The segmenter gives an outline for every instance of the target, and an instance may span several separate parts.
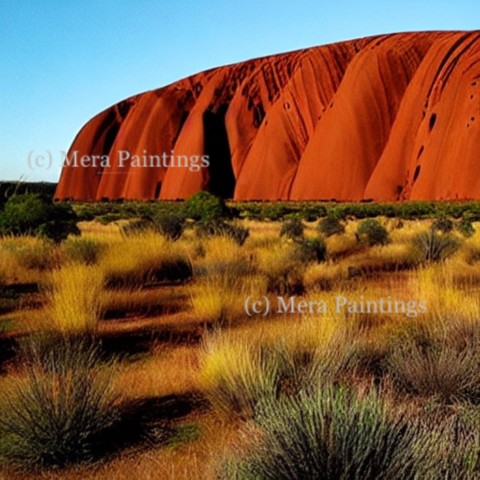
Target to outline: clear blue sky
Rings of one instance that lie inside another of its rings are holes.
[[[401,1],[373,0],[358,1],[342,0],[319,1],[309,0],[286,1],[254,0],[138,1],[100,1],[86,0],[82,2],[10,0],[0,0],[0,180],[17,180],[21,177],[31,181],[57,181],[60,167],[30,170],[26,157],[32,149],[40,155],[45,150],[53,151],[54,156],[67,149],[78,131],[87,120],[105,108],[128,96],[164,85],[201,70],[260,56],[375,34],[419,30],[480,29],[480,6],[477,0],[405,0]]]

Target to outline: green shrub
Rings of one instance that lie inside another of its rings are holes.
[[[429,442],[424,442],[417,426],[400,416],[393,418],[377,394],[371,393],[359,397],[351,391],[341,388],[325,387],[312,394],[302,392],[295,396],[265,403],[255,419],[260,431],[257,435],[257,444],[246,459],[234,460],[227,465],[223,478],[270,480],[330,480],[347,479],[378,480],[382,479],[403,480],[422,478],[423,464],[428,452]]]
[[[357,232],[357,238],[359,242],[364,243],[370,246],[381,245],[386,245],[389,241],[389,236],[387,231],[377,220],[369,218],[361,222],[358,227]]]
[[[318,225],[318,229],[321,233],[327,237],[329,237],[337,234],[341,234],[345,232],[345,227],[343,223],[335,216],[329,215],[321,220]]]
[[[176,240],[181,237],[184,230],[185,223],[185,219],[182,215],[170,213],[161,213],[154,216],[153,221],[155,228],[159,233],[172,240]]]
[[[81,238],[70,238],[65,241],[63,245],[63,249],[70,260],[90,265],[96,264],[100,256],[103,246],[93,239],[85,238],[79,237]]]
[[[434,231],[438,231],[444,233],[448,233],[452,231],[454,227],[453,221],[450,219],[446,217],[442,216],[437,219],[432,223],[431,228]]]
[[[308,239],[304,238],[296,241],[296,254],[299,261],[304,263],[309,262],[321,262],[326,260],[327,256],[327,247],[325,242],[322,238],[318,238]]]
[[[106,213],[106,214],[95,217],[95,220],[99,222],[100,224],[105,225],[121,220],[123,217],[123,215],[119,213],[115,213],[111,212],[113,213]]]
[[[24,195],[16,195],[9,198],[3,210],[0,214],[0,234],[17,236],[26,235],[33,235],[46,237],[56,242],[60,242],[70,235],[78,235],[80,232],[76,224],[77,216],[69,204],[65,203],[52,204],[51,200],[38,194],[26,194]]]
[[[205,191],[203,191],[195,194],[188,199],[186,201],[184,205],[184,212],[186,217],[195,220],[201,220],[205,221],[218,219],[228,217],[229,215],[229,210],[223,199]]]
[[[296,218],[292,218],[283,222],[281,228],[280,233],[280,237],[285,237],[291,239],[295,239],[302,238],[304,234],[305,227],[303,223],[300,219]]]
[[[433,228],[425,232],[421,232],[414,235],[411,240],[412,256],[419,263],[439,262],[446,259],[457,251],[461,243],[456,238],[449,234],[439,234]]]
[[[473,236],[475,233],[475,229],[472,223],[469,219],[465,218],[464,219],[463,218],[459,224],[458,223],[457,229],[463,236],[468,238],[469,237]]]
[[[118,399],[112,390],[112,368],[101,364],[100,354],[94,345],[77,340],[58,343],[54,349],[38,354],[36,347],[27,351],[26,366],[26,380],[20,380],[10,389],[3,393],[3,407],[0,419],[0,456],[7,461],[27,468],[31,467],[64,466],[72,463],[89,461],[95,458],[106,446],[102,442],[102,436],[120,420],[120,413]]]
[[[38,195],[29,194],[21,196],[12,196],[6,203],[0,219],[0,227],[4,233],[16,235],[25,235],[29,234],[34,235],[38,227],[47,221],[51,221],[52,211],[50,203]]]
[[[280,203],[273,202],[269,202],[266,204],[261,205],[260,209],[261,213],[259,214],[259,218],[263,218],[268,219],[273,221],[277,221],[283,219],[287,214],[291,213],[289,209],[284,205]]]
[[[216,236],[226,236],[231,238],[239,245],[243,245],[249,235],[249,230],[242,226],[226,222],[222,220],[213,220],[209,221],[203,221],[195,223],[195,228],[197,235],[201,237]]]

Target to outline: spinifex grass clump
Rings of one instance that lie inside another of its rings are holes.
[[[408,392],[423,396],[429,396],[447,404],[464,401],[480,404],[480,347],[460,351],[444,343],[437,343],[427,346],[423,346],[410,342],[397,347],[389,359],[389,369],[399,387]]]
[[[206,339],[200,359],[200,385],[204,388],[205,394],[216,411],[226,417],[250,418],[255,415],[258,405],[266,401],[274,401],[282,396],[315,389],[319,385],[325,385],[337,380],[346,371],[354,365],[354,353],[353,340],[343,328],[332,329],[330,324],[316,325],[310,322],[305,322],[288,338],[275,336],[263,339],[241,338],[226,334],[218,334]]]
[[[305,289],[303,278],[303,273],[305,266],[300,262],[298,257],[299,251],[297,247],[297,242],[287,242],[284,244],[276,243],[267,249],[263,250],[258,259],[260,270],[267,280],[267,292],[278,295],[299,295],[304,293]]]
[[[446,404],[465,402],[476,405],[480,404],[480,325],[477,320],[456,318],[451,318],[441,324],[440,320],[436,321],[437,325],[430,323],[421,328],[411,329],[401,333],[398,339],[394,340],[387,362],[388,369],[398,388],[409,393],[431,398]]]
[[[201,277],[190,287],[191,300],[196,316],[200,319],[213,324],[225,326],[235,322],[245,316],[244,299],[251,295],[257,294],[265,290],[264,279],[260,276],[251,274],[245,268],[242,272],[237,264],[234,263],[229,266],[224,266],[218,265],[219,269],[217,272],[212,271]]]
[[[97,347],[90,341],[62,337],[58,337],[53,349],[40,351],[35,344],[24,350],[26,377],[15,381],[2,395],[2,409],[0,417],[0,458],[7,462],[26,468],[34,467],[63,466],[73,463],[91,461],[103,453],[109,445],[105,445],[105,434],[120,420],[120,407],[119,400],[112,388],[112,365],[102,364]]]
[[[63,250],[69,260],[76,262],[83,263],[87,265],[93,265],[97,263],[104,248],[104,245],[94,239],[81,237],[72,237],[63,242]]]
[[[207,397],[216,411],[227,418],[233,415],[242,418],[248,418],[252,416],[258,402],[265,398],[276,397],[276,380],[280,366],[278,360],[265,348],[257,347],[253,348],[245,342],[239,341],[235,343],[218,337],[214,337],[207,340],[201,360],[200,384],[204,387]]]
[[[145,232],[131,237],[126,237],[121,241],[112,243],[104,254],[100,263],[100,268],[103,272],[105,279],[105,285],[109,288],[125,288],[140,287],[150,283],[166,282],[185,280],[192,275],[192,267],[188,258],[181,248],[178,248],[176,243],[168,240],[163,236],[152,232]]]
[[[460,243],[458,239],[452,235],[447,233],[439,233],[434,229],[432,228],[427,231],[418,233],[413,236],[411,242],[413,256],[418,263],[440,262],[446,259],[452,255],[458,250]]]
[[[270,480],[341,480],[354,479],[371,480],[376,479],[403,480],[419,478],[423,470],[422,463],[426,456],[428,442],[419,433],[419,428],[400,416],[394,417],[377,394],[371,393],[359,397],[354,392],[341,388],[325,387],[312,394],[301,392],[295,396],[265,403],[255,420],[258,442],[246,459],[234,461],[227,464],[224,478]]]
[[[57,266],[61,263],[57,255],[58,249],[54,243],[47,239],[31,237],[18,237],[16,238],[5,238],[1,243],[1,252],[2,257],[10,257],[12,263],[17,263],[17,270],[12,274],[17,274],[19,269],[44,271],[49,270]]]

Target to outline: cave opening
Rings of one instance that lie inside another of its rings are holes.
[[[206,110],[203,115],[204,137],[204,150],[210,161],[209,172],[210,176],[209,185],[209,191],[213,194],[225,198],[232,198],[235,186],[235,180],[231,160],[231,155],[225,123],[225,117],[227,109],[227,105],[222,105],[216,111]]]

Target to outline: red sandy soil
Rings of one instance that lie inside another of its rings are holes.
[[[79,156],[108,155],[110,166],[64,167],[56,194],[57,199],[97,200],[102,199],[170,199],[185,198],[200,190],[209,190],[224,197],[240,200],[314,200],[399,200],[480,199],[480,32],[470,32],[426,32],[386,35],[350,41],[252,60],[199,73],[165,87],[134,96],[115,105],[94,117],[79,132],[69,152]],[[119,168],[118,161],[120,151],[128,151],[132,155],[160,155],[164,152],[176,155],[209,155],[210,167],[193,173],[186,168]]]

